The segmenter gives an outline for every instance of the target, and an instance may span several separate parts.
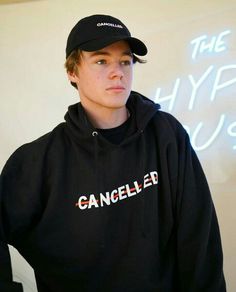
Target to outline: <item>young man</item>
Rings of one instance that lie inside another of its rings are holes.
[[[0,277],[0,291],[22,291],[21,284],[12,282],[11,269],[7,243],[14,245],[34,269],[39,292],[66,292],[70,291],[97,292],[109,291],[114,292],[155,292],[221,292],[226,291],[222,267],[222,248],[216,215],[206,179],[195,153],[190,144],[188,135],[178,121],[170,115],[159,110],[159,106],[138,93],[131,91],[132,83],[133,63],[142,61],[137,56],[144,56],[147,52],[146,46],[138,39],[131,37],[130,32],[120,20],[106,15],[93,15],[80,20],[72,30],[68,38],[66,52],[66,66],[69,80],[78,90],[81,102],[70,106],[65,116],[66,122],[59,125],[51,132],[31,143],[22,146],[10,157],[3,170],[1,178]]]

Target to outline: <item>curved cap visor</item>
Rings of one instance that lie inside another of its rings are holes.
[[[132,53],[136,54],[140,56],[143,56],[147,54],[147,48],[145,44],[143,42],[136,38],[124,36],[108,36],[110,37],[105,37],[101,39],[97,39],[91,40],[85,43],[80,45],[79,48],[82,50],[90,52],[102,49],[107,46],[111,45],[111,44],[122,40],[127,41],[130,46]]]

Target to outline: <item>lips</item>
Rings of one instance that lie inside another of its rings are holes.
[[[112,86],[107,88],[106,90],[109,91],[117,91],[117,92],[125,90],[125,87],[118,85],[116,86]]]

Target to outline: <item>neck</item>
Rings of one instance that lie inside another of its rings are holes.
[[[88,108],[82,102],[82,105],[90,121],[95,128],[101,129],[105,129],[114,128],[119,126],[125,122],[129,117],[129,112],[125,105],[124,107],[112,109],[110,108],[105,108],[97,110]]]

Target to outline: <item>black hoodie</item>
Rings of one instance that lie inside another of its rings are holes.
[[[221,292],[226,291],[222,267],[222,251],[217,219],[208,186],[203,172],[195,153],[190,144],[188,135],[178,121],[170,115],[159,110],[159,106],[137,93],[131,92],[127,105],[131,115],[131,122],[122,142],[118,145],[110,142],[90,124],[80,103],[70,106],[65,118],[66,122],[60,124],[51,132],[36,140],[21,147],[10,157],[2,171],[0,197],[1,202],[0,221],[0,291],[22,291],[22,285],[12,282],[11,267],[7,243],[15,247],[34,269],[39,292],[72,292],[76,291],[91,292],[179,292]]]

